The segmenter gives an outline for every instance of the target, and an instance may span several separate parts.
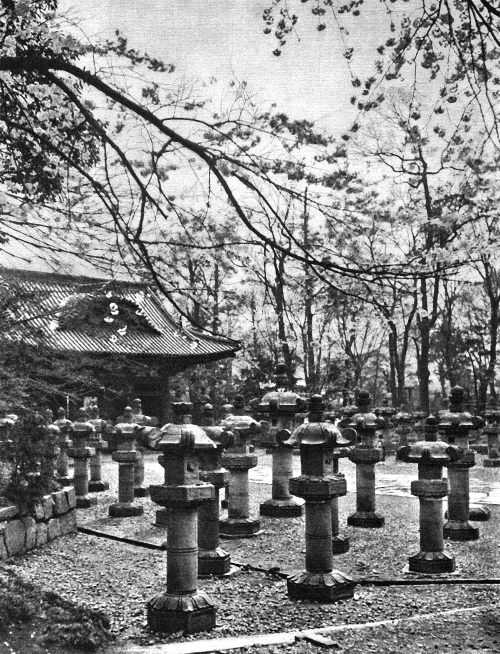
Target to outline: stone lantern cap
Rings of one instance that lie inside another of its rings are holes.
[[[356,414],[359,410],[357,405],[351,404],[353,405],[347,405],[345,406],[340,410],[342,415],[345,418],[349,418]]]
[[[322,395],[313,395],[310,400],[309,411],[309,422],[302,424],[295,428],[291,435],[288,430],[282,430],[276,436],[279,443],[285,445],[291,445],[295,446],[297,443],[306,447],[313,446],[321,446],[325,449],[333,449],[336,447],[346,447],[352,445],[353,438],[344,438],[340,429],[331,422],[323,419],[323,413],[324,405]],[[286,440],[287,433],[289,436]]]
[[[442,441],[427,441],[419,441],[411,445],[401,447],[397,451],[397,459],[409,463],[415,463],[430,466],[436,466],[441,467],[453,462],[457,461],[463,457],[464,453],[462,449],[458,447],[450,445]]]
[[[378,416],[386,417],[390,418],[397,413],[397,409],[389,404],[389,400],[386,398],[380,406],[374,409],[374,413]]]
[[[78,409],[76,420],[74,421],[73,426],[74,431],[84,432],[88,433],[92,433],[95,429],[93,425],[88,421],[86,409],[82,407]]]
[[[402,405],[394,416],[393,420],[397,425],[401,426],[405,426],[409,425],[412,421],[412,415],[406,410],[406,406]]]
[[[155,448],[167,452],[173,450],[215,450],[216,446],[213,440],[209,438],[203,428],[193,424],[178,424],[170,423],[161,428],[159,436],[160,437],[156,444]]]
[[[216,445],[220,449],[224,449],[231,446],[234,441],[234,436],[230,430],[225,426],[218,426],[211,424],[201,426],[207,435]],[[210,404],[205,404],[203,411],[203,417],[207,419],[208,423],[213,417],[213,406]]]
[[[305,410],[306,402],[295,392],[288,390],[274,390],[265,394],[260,401],[253,401],[251,404],[253,409],[258,412],[262,413],[287,416],[288,415],[295,415],[299,412]]]
[[[465,453],[463,449],[438,440],[437,435],[439,427],[438,420],[433,416],[429,416],[426,420],[424,428],[426,438],[410,445],[406,445],[398,449],[396,455],[399,460],[409,463],[415,463],[429,467],[442,467],[459,460],[463,458]]]
[[[260,401],[254,399],[251,403],[252,408],[256,411],[262,413],[286,416],[289,415],[295,415],[306,408],[306,403],[302,397],[289,388],[289,381],[286,372],[286,365],[283,363],[277,363],[275,370],[275,389],[268,392],[264,395]]]
[[[500,432],[500,408],[495,398],[490,398],[488,405],[485,411],[486,425],[484,429],[485,433],[495,434]]]
[[[464,390],[459,386],[454,386],[450,392],[450,405],[448,411],[442,414],[439,426],[440,431],[447,432],[458,430],[461,432],[467,432],[470,430],[474,429],[474,421],[472,415],[468,412],[463,410]]]
[[[66,415],[66,411],[63,407],[59,407],[56,413],[57,418],[54,424],[55,424],[63,431],[67,431],[72,428],[72,422],[68,419]]]
[[[411,413],[411,418],[416,422],[421,422],[425,420],[426,419],[428,414],[424,411],[420,409],[417,409]]]
[[[89,458],[95,455],[95,449],[84,445],[86,439],[95,432],[94,426],[87,421],[87,414],[84,408],[78,409],[76,420],[73,423],[73,427],[72,431],[73,435],[73,447],[68,450],[69,456],[76,459],[80,458],[82,459]]]
[[[234,433],[238,432],[250,435],[255,434],[259,434],[262,430],[262,425],[250,416],[229,414],[228,416],[221,421],[221,426],[225,429]]]
[[[358,412],[353,415],[347,426],[357,431],[363,431],[365,432],[381,430],[385,427],[386,423],[385,419],[376,415],[375,413],[369,411],[369,407],[371,399],[370,394],[366,391],[360,391],[358,397]]]

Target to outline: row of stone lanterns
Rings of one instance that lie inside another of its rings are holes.
[[[158,430],[154,440],[161,453],[159,460],[165,470],[165,484],[150,487],[152,500],[164,507],[167,530],[167,589],[148,602],[148,623],[153,630],[195,632],[215,626],[215,609],[209,597],[198,590],[197,576],[227,574],[231,558],[219,546],[219,527],[232,537],[253,536],[260,530],[259,521],[249,520],[248,470],[257,464],[256,456],[250,452],[250,440],[263,426],[245,414],[240,401],[219,427],[214,427],[212,407],[206,407],[205,429],[190,424],[190,403],[174,403],[175,423]],[[324,420],[321,395],[310,399],[308,422],[294,428],[295,417],[302,408],[299,397],[289,391],[277,375],[277,389],[264,397],[256,410],[270,419],[270,430],[275,440],[273,455],[273,498],[261,506],[281,507],[306,508],[306,552],[305,571],[288,577],[287,588],[291,598],[331,602],[353,596],[355,581],[333,568],[333,554],[348,549],[335,549],[339,539],[338,498],[346,494],[346,481],[338,472],[338,459],[346,453],[356,465],[357,491],[355,513],[347,519],[349,525],[361,527],[382,527],[385,519],[375,511],[375,464],[383,459],[376,433],[385,425],[382,418],[369,411],[370,395],[361,391],[357,411],[346,422],[352,431],[344,434],[330,422]],[[410,559],[410,570],[429,573],[448,572],[454,569],[454,559],[443,551],[442,499],[447,495],[447,483],[440,478],[443,466],[460,471],[454,488],[460,490],[449,504],[448,523],[453,523],[446,537],[458,540],[474,539],[474,532],[469,528],[468,476],[471,460],[468,444],[469,415],[462,411],[460,392],[451,393],[450,410],[438,420],[428,419],[425,426],[426,440],[403,446],[398,455],[400,459],[419,464],[419,480],[412,483],[412,493],[420,499],[420,552]],[[138,460],[136,442],[142,430],[126,410],[126,420],[114,427],[121,445],[113,457],[119,464],[119,495],[115,515],[134,515],[134,464]],[[92,424],[81,409],[71,431],[74,446],[67,451],[75,460],[75,484],[81,507],[87,506],[89,461],[95,453],[88,443],[95,440],[96,424]],[[228,476],[222,464],[230,470],[228,520],[219,522],[218,491],[225,486]],[[302,473],[293,479],[290,453],[299,444]],[[447,433],[448,444],[437,440],[437,429]]]

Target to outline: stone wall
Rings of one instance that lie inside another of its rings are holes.
[[[59,537],[77,531],[76,508],[76,500],[74,488],[70,487],[45,496],[33,506],[33,510],[29,514],[23,513],[15,506],[0,498],[0,560],[9,558],[17,554],[21,554],[42,545]]]

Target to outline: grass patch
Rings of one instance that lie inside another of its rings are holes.
[[[0,576],[0,634],[4,637],[23,628],[30,633],[30,640],[44,646],[54,646],[66,652],[82,651],[87,652],[95,652],[109,644],[112,639],[109,619],[106,614],[72,602],[51,591],[44,591],[30,583],[24,581],[9,571],[5,576]]]

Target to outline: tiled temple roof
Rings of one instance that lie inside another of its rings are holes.
[[[57,352],[66,353],[141,355],[183,359],[188,365],[231,357],[240,349],[239,341],[209,334],[193,328],[182,327],[166,310],[152,288],[148,284],[0,268],[0,277],[19,293],[20,300],[17,304],[20,318],[29,320],[30,326],[42,333],[46,344]],[[115,319],[109,307],[111,303],[117,305]]]

